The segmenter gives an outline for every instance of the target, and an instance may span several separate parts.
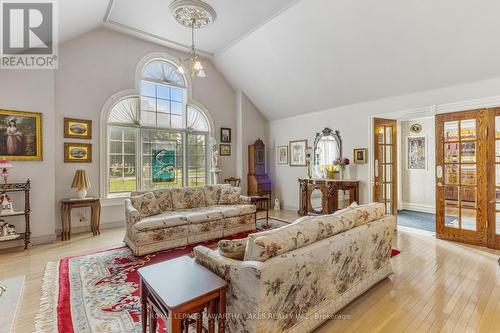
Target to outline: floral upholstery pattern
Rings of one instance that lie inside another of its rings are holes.
[[[247,238],[242,239],[230,240],[223,240],[219,241],[217,245],[219,250],[220,254],[225,257],[237,260],[243,260],[245,252],[246,242],[247,244]]]
[[[252,261],[240,261],[224,257],[219,250],[214,250],[201,246],[195,247],[194,252],[197,261],[223,278],[228,282],[227,299],[227,331],[232,332],[291,332],[295,333],[310,332],[323,323],[330,316],[334,314],[379,281],[387,277],[392,271],[390,260],[391,250],[394,236],[395,218],[389,214],[381,218],[361,225],[271,258],[264,262]],[[321,220],[322,216],[309,219],[303,219],[303,223]],[[342,224],[337,217],[330,219],[333,224]]]
[[[219,205],[218,188],[231,187],[223,185],[210,186],[187,188],[176,188],[143,193],[138,193],[125,200],[126,234],[124,240],[127,245],[131,248],[135,255],[141,255],[223,237],[256,229],[256,207],[249,204],[247,197],[239,196],[234,204]]]
[[[244,260],[249,261],[265,261],[271,258],[293,250],[299,248],[316,241],[318,234],[318,221],[312,219],[303,223],[291,224],[278,228],[249,235],[246,247]]]
[[[221,189],[219,204],[225,205],[229,205],[238,204],[240,200],[241,192],[241,188],[237,187],[229,186],[223,186]]]
[[[381,203],[372,203],[365,205],[359,206],[354,209],[359,212],[360,212],[361,215],[355,225],[357,226],[366,223],[379,219],[385,215],[385,204]]]

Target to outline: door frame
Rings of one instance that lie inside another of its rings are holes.
[[[500,249],[500,234],[496,234],[496,185],[497,181],[496,176],[496,127],[495,120],[496,116],[500,116],[500,107],[488,108],[492,111],[488,115],[488,123],[487,148],[487,157],[494,156],[493,161],[489,160],[487,166],[487,184],[490,184],[487,188],[487,209],[486,242],[488,248]]]

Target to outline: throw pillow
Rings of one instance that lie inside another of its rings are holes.
[[[229,186],[223,186],[221,189],[219,204],[228,205],[234,205],[239,203],[241,192],[241,188],[237,187]]]
[[[205,198],[205,202],[207,206],[212,205],[216,205],[219,203],[221,190],[221,186],[219,185],[208,185],[203,187],[203,190]]]
[[[243,260],[245,252],[246,242],[247,244],[247,238],[242,239],[230,240],[222,240],[218,242],[218,249],[220,254],[225,257],[237,260]]]
[[[170,189],[161,189],[163,190],[158,190],[154,192],[154,194],[158,204],[161,211],[162,212],[168,211],[172,211],[173,209],[172,199],[170,191]]]

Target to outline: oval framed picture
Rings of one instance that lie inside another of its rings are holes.
[[[410,131],[413,133],[420,133],[422,130],[422,125],[418,123],[417,123],[410,125]]]
[[[93,121],[89,120],[70,118],[64,118],[64,138],[85,139],[92,139],[92,122]]]

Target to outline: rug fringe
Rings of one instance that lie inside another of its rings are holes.
[[[40,305],[34,323],[34,333],[52,333],[57,332],[57,311],[58,285],[58,262],[48,262],[45,271],[42,281]]]

